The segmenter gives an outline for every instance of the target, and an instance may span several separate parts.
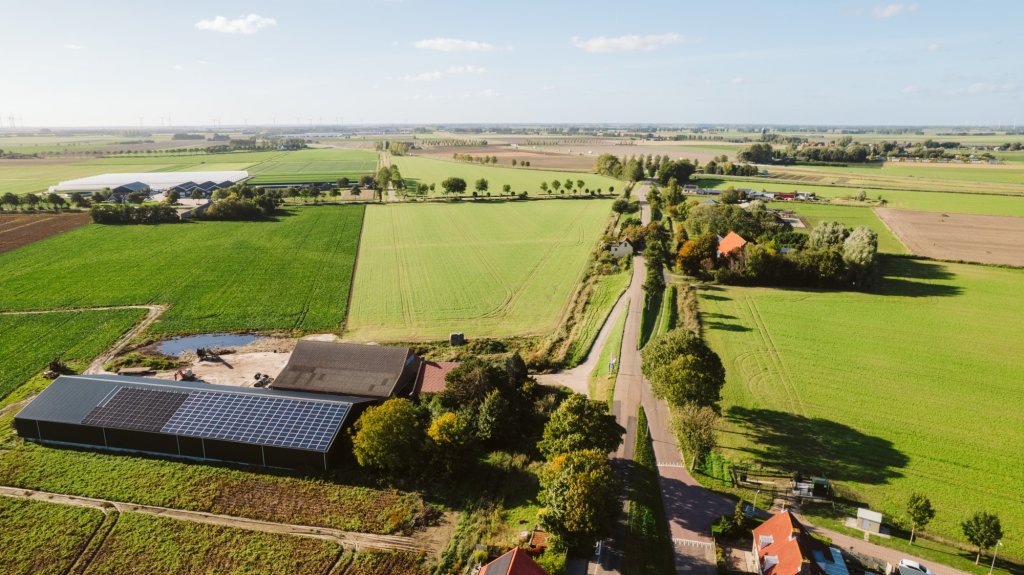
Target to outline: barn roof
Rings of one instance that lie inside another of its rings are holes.
[[[499,557],[482,568],[479,575],[549,575],[548,572],[538,565],[529,555],[526,551],[521,548],[517,547],[512,550]]]
[[[444,391],[446,387],[446,378],[447,374],[460,365],[460,362],[444,362],[424,361],[419,373],[417,381],[417,393],[438,393]]]
[[[409,348],[401,347],[301,340],[297,344],[285,368],[272,384],[273,389],[279,389],[384,398],[392,396],[402,391],[403,384],[411,383],[417,372],[419,359]],[[407,373],[409,381],[405,381]]]
[[[718,247],[718,254],[721,256],[725,256],[729,255],[735,251],[741,249],[746,245],[747,241],[738,234],[732,231],[730,231],[727,235],[719,240]]]

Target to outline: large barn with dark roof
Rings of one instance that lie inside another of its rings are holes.
[[[345,395],[377,399],[383,399],[410,395],[414,390],[422,360],[408,348],[403,347],[300,340],[297,344],[285,368],[271,385],[272,389]]]
[[[339,454],[340,434],[372,400],[362,397],[316,394],[109,375],[60,376],[15,416],[14,425],[21,438],[43,443],[145,453],[202,460],[213,460],[282,468],[329,468]]]

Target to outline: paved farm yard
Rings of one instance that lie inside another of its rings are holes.
[[[978,509],[999,512],[1006,533],[1024,533],[1024,471],[1019,454],[1024,450],[1024,362],[1024,301],[1020,297],[1024,271],[896,258],[889,258],[882,264],[889,277],[872,293],[727,287],[702,290],[701,303],[706,337],[727,368],[724,408],[730,433],[720,434],[726,456],[734,460],[756,459],[788,469],[827,473],[884,514],[901,516],[911,490],[928,494],[938,511],[928,530],[957,540],[960,536],[959,521]],[[1024,552],[1019,537],[1003,540],[1010,555]]]
[[[361,243],[346,337],[363,341],[443,340],[451,331],[463,331],[470,337],[544,334],[555,328],[610,214],[610,200],[549,200],[528,202],[368,206]]]

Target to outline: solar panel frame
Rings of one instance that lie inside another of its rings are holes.
[[[81,424],[95,427],[150,432],[159,432],[167,422],[179,409],[189,396],[188,392],[156,390],[132,386],[121,386],[111,392],[81,420]]]
[[[163,433],[217,440],[320,452],[325,452],[330,449],[351,408],[350,403],[206,391],[192,391],[186,400],[162,428]]]

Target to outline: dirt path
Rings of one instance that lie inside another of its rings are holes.
[[[424,551],[430,552],[435,551],[415,538],[411,537],[350,532],[329,528],[270,522],[238,517],[203,512],[182,510],[50,493],[4,486],[0,486],[0,496],[34,500],[97,509],[104,512],[112,508],[120,512],[132,512],[165,517],[205,524],[226,526],[261,532],[286,534],[334,541],[344,547],[358,550],[375,549],[389,549],[419,552]]]

